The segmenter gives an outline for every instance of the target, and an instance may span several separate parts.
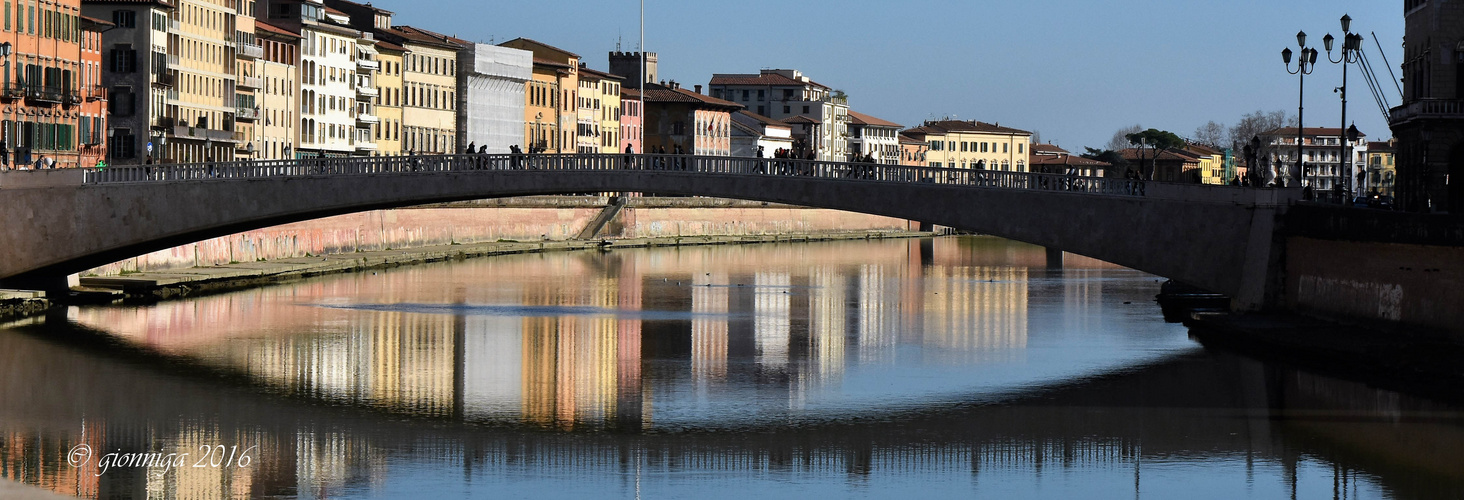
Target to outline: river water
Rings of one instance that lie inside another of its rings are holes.
[[[514,255],[345,275],[153,305],[79,307],[0,327],[0,476],[86,498],[906,498],[916,494],[938,498],[1457,498],[1464,494],[1464,414],[1458,406],[1206,348],[1180,325],[1165,323],[1154,300],[1157,277],[1071,255],[1063,269],[1048,269],[1040,248],[984,237],[725,246]]]

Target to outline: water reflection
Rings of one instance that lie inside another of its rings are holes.
[[[951,238],[921,248],[919,241],[519,256],[342,277],[142,308],[86,308],[0,333],[0,476],[87,498],[159,496],[186,498],[417,496],[622,496],[895,496],[917,489],[935,494],[1046,497],[1158,495],[1206,490],[1218,497],[1316,496],[1425,498],[1449,496],[1463,488],[1464,430],[1457,407],[1197,348],[1147,301],[1156,285],[1150,277],[1092,262],[1048,271],[1041,249],[981,238]],[[67,456],[80,443],[103,451],[184,453],[257,447],[250,466],[181,468],[69,466]]]

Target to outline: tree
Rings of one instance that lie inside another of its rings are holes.
[[[1197,128],[1192,137],[1193,142],[1219,148],[1230,147],[1230,140],[1228,136],[1227,130],[1224,125],[1212,120]]]
[[[1130,134],[1137,133],[1143,130],[1140,125],[1136,124],[1131,126],[1122,128],[1115,132],[1111,139],[1105,146],[1106,150],[1118,151],[1130,147],[1130,142],[1127,138]]]
[[[1125,136],[1129,143],[1138,147],[1142,150],[1146,146],[1152,150],[1148,169],[1141,162],[1139,166],[1142,178],[1147,179],[1153,178],[1157,156],[1168,150],[1184,146],[1186,141],[1171,132],[1151,128],[1140,132],[1132,133]]]
[[[1229,140],[1236,144],[1244,144],[1260,134],[1295,123],[1295,116],[1288,116],[1285,111],[1274,111],[1268,113],[1259,110],[1243,115],[1239,122],[1229,128]]]
[[[1109,163],[1112,167],[1105,170],[1106,177],[1121,178],[1129,169],[1129,162],[1124,158],[1122,154],[1114,150],[1101,150],[1089,147],[1085,147],[1086,152],[1080,156],[1086,158]]]

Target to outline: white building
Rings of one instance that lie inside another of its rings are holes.
[[[486,44],[470,44],[458,53],[458,88],[457,143],[463,145],[488,146],[488,153],[509,153],[509,146],[523,143],[526,82],[532,78],[532,52],[523,50]]]
[[[305,9],[310,3],[302,4],[299,22],[301,26],[301,115],[298,157],[340,157],[356,155],[354,140],[357,132],[356,110],[358,101],[356,87],[357,65],[355,60],[360,32],[344,26],[350,19],[338,13],[327,14],[324,8]]]
[[[781,120],[798,116],[805,116],[814,123],[804,128],[809,134],[802,145],[805,153],[810,150],[817,154],[818,160],[843,161],[848,159],[848,110],[847,97],[840,92],[813,81],[796,70],[779,69],[775,70],[763,70],[758,74],[715,74],[709,85],[710,97],[727,100],[744,106],[757,114]]]
[[[1306,170],[1303,178],[1296,166],[1298,131],[1296,127],[1286,127],[1267,132],[1259,135],[1268,161],[1273,167],[1266,180],[1279,184],[1283,181],[1288,185],[1310,186],[1317,192],[1332,192],[1340,186],[1349,189],[1351,193],[1366,192],[1365,178],[1361,179],[1365,185],[1358,186],[1359,174],[1366,171],[1367,146],[1366,135],[1359,132],[1355,141],[1351,141],[1349,152],[1352,159],[1350,164],[1344,158],[1344,132],[1341,128],[1307,127],[1302,131],[1302,162]],[[1350,177],[1352,182],[1343,182]]]
[[[901,125],[850,110],[849,114],[848,136],[850,161],[857,161],[868,155],[880,164],[899,165],[901,151],[898,137]]]
[[[793,149],[792,129],[789,125],[777,120],[743,110],[732,113],[731,144],[731,155],[742,157],[758,157],[760,147],[762,152],[761,157],[770,158],[780,149]]]

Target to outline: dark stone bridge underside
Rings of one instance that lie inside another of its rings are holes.
[[[924,182],[891,182],[857,179],[655,170],[482,170],[122,182],[24,187],[0,186],[0,287],[44,289],[80,271],[157,250],[252,229],[346,213],[440,202],[515,196],[602,192],[643,192],[766,201],[903,218],[1012,239],[1096,258],[1231,295],[1239,308],[1258,309],[1273,301],[1281,280],[1277,275],[1278,245],[1274,244],[1277,216],[1297,194],[1283,190],[1149,183],[1141,196],[971,186]]]

